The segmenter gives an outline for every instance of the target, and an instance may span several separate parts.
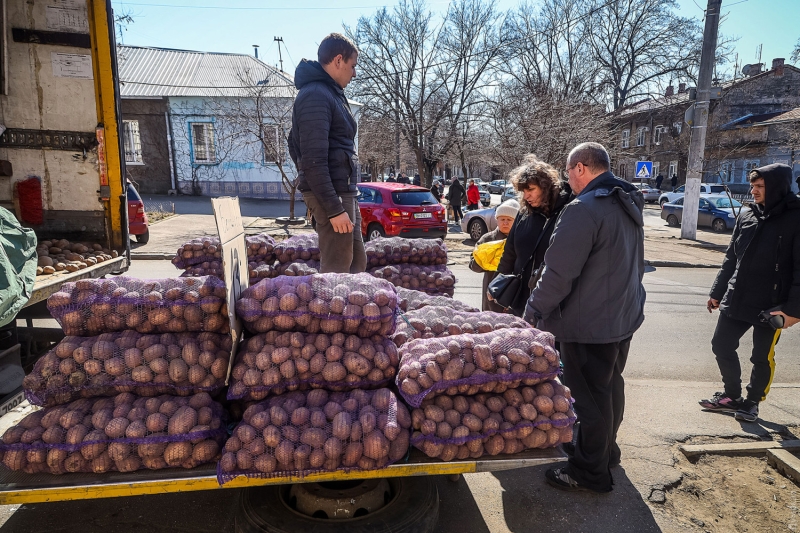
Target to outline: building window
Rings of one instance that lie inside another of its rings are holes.
[[[664,126],[660,125],[654,128],[653,138],[653,142],[657,145],[660,145],[662,141],[662,135],[665,128]]]
[[[671,179],[674,175],[677,175],[678,161],[670,161],[668,170],[668,174],[667,179]]]
[[[647,128],[643,127],[641,127],[637,129],[636,140],[636,146],[644,146],[645,144],[645,137]]]
[[[729,183],[732,181],[734,173],[733,172],[733,163],[729,161],[723,161],[720,165],[719,175],[721,183]]]
[[[653,168],[651,178],[656,178],[660,173],[660,162],[653,162]]]
[[[201,164],[211,164],[216,163],[216,157],[214,141],[214,127],[213,123],[195,122],[190,125],[191,129],[193,156],[193,162]]]
[[[630,144],[630,130],[623,130],[622,132],[621,145],[622,148],[629,148]]]
[[[125,160],[127,164],[143,164],[139,124],[138,120],[123,120],[123,137],[125,156]]]
[[[760,167],[760,162],[757,158],[756,160],[744,160],[743,177],[743,183],[749,183],[749,173],[756,168]]]
[[[625,179],[626,177],[626,165],[624,164],[620,164],[618,170],[618,177]]]
[[[675,122],[674,124],[673,122],[673,127],[679,136],[681,134],[682,130],[682,122]]]

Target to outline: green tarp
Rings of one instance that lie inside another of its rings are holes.
[[[32,230],[22,227],[12,213],[0,206],[0,327],[10,323],[31,296],[36,275],[37,261],[36,247],[37,243],[36,236]]]

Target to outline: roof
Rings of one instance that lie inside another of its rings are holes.
[[[153,47],[117,46],[121,97],[183,96],[219,96],[242,97],[253,96],[254,88],[263,85],[268,86],[266,97],[293,97],[297,93],[292,76],[269,65],[250,55],[170,49]]]
[[[377,189],[386,190],[393,192],[400,190],[420,190],[428,191],[428,189],[419,185],[408,184],[392,182],[366,182],[364,183],[359,183],[359,187],[363,186],[377,188]]]
[[[787,111],[779,114],[771,118],[761,121],[760,124],[776,124],[800,121],[800,107]]]

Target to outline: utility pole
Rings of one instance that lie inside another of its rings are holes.
[[[280,72],[283,72],[283,63],[281,51],[281,43],[283,43],[283,41],[282,37],[274,37],[274,41],[278,42],[279,59],[280,65]]]
[[[400,79],[399,74],[396,74],[395,81],[395,169],[396,175],[399,174],[400,164],[400,112],[399,114]]]
[[[692,127],[688,161],[681,232],[681,239],[696,240],[700,185],[703,174],[704,164],[704,157],[710,102],[710,92],[715,59],[715,54],[717,43],[719,22],[722,0],[708,0],[699,72],[696,101],[694,105],[694,122]]]

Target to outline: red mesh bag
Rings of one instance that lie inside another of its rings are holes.
[[[320,259],[319,241],[317,233],[309,233],[296,235],[275,244],[275,250],[276,258],[279,263],[292,263],[298,261],[308,261],[313,260],[318,262]]]
[[[221,261],[221,254],[222,250],[219,238],[207,236],[194,239],[180,246],[172,262],[177,268],[184,269],[204,263]],[[245,236],[248,262],[255,265],[274,262],[275,258],[274,248],[275,242],[273,238],[266,234]]]

